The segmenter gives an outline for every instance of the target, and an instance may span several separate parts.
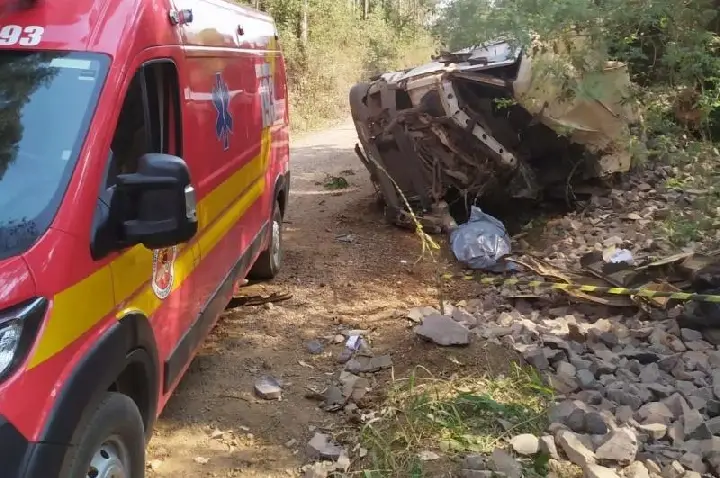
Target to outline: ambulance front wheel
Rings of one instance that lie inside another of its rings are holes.
[[[89,418],[76,432],[76,443],[69,461],[69,473],[63,476],[67,478],[143,478],[145,470],[145,441],[144,426],[140,412],[132,399],[125,395],[117,393],[108,393]]]
[[[283,254],[282,247],[283,243],[282,238],[282,224],[283,218],[279,202],[275,202],[272,221],[270,225],[271,229],[270,234],[271,234],[270,241],[268,248],[261,253],[250,272],[248,278],[256,280],[269,280],[274,278],[279,272],[282,266]]]

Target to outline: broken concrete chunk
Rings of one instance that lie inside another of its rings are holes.
[[[660,440],[666,436],[668,427],[663,423],[646,423],[638,426],[638,430],[643,433],[647,434],[650,439],[654,441]]]
[[[468,327],[468,328],[472,328],[476,326],[478,322],[477,318],[473,315],[472,315],[465,311],[456,308],[452,313],[451,316],[453,320]]]
[[[613,431],[602,445],[596,450],[595,455],[598,461],[609,461],[618,463],[628,465],[634,461],[639,450],[639,446],[636,433],[631,428],[620,428]]]
[[[500,448],[496,448],[491,455],[490,466],[491,470],[508,478],[523,478],[523,466],[513,457],[508,453]]]
[[[442,346],[463,345],[469,344],[469,329],[455,321],[449,317],[435,314],[424,318],[422,325],[415,327],[415,333],[420,336],[437,344]]]
[[[688,408],[682,416],[683,425],[683,429],[685,440],[703,440],[711,438],[712,434],[709,429],[701,413],[696,410],[693,410]]]
[[[281,398],[282,392],[282,387],[278,380],[270,376],[263,376],[256,380],[254,387],[255,393],[261,398],[268,400],[277,400]]]
[[[514,437],[509,443],[515,452],[521,455],[528,456],[534,455],[538,453],[540,446],[540,441],[535,435],[529,434],[522,434]]]
[[[557,436],[557,443],[567,456],[571,462],[583,468],[595,463],[595,453],[584,444],[575,433],[568,431],[560,431]]]
[[[324,394],[324,399],[323,408],[325,411],[332,412],[338,411],[343,408],[346,403],[348,398],[344,395],[342,390],[338,387],[332,386],[328,387]]]
[[[675,415],[665,403],[659,402],[651,402],[641,406],[638,410],[637,415],[643,422],[668,423],[675,420]]]
[[[355,373],[371,373],[390,368],[392,367],[392,360],[390,356],[384,355],[383,356],[371,357],[365,357],[363,356],[351,359],[346,363],[345,367],[348,372]]]
[[[438,310],[432,307],[427,306],[425,307],[419,307],[411,309],[407,313],[406,317],[413,322],[420,324],[425,316],[434,315],[441,313]]]
[[[310,459],[324,459],[333,461],[337,461],[342,456],[347,454],[344,449],[344,448],[334,443],[333,442],[330,436],[322,433],[316,432],[312,439],[310,441],[307,446],[307,454]]]
[[[635,461],[629,466],[623,470],[623,475],[627,478],[650,478],[649,471],[645,464],[639,461]]]
[[[607,468],[594,464],[589,464],[585,469],[585,478],[621,478],[613,469]]]

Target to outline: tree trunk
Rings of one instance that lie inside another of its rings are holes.
[[[366,20],[368,19],[369,13],[370,4],[370,0],[363,0],[363,19]]]
[[[308,1],[310,0],[303,0],[302,7],[300,23],[300,40],[302,45],[306,48],[308,41],[308,8],[309,10]]]

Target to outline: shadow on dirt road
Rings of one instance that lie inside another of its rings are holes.
[[[351,123],[293,141],[291,201],[285,224],[285,264],[281,276],[273,283],[251,286],[265,293],[276,291],[293,293],[292,300],[272,306],[238,308],[226,313],[198,356],[161,417],[148,452],[149,475],[160,477],[241,476],[296,476],[305,459],[305,444],[316,428],[333,429],[340,426],[337,417],[318,410],[317,403],[305,398],[308,386],[319,386],[338,367],[333,357],[341,346],[329,346],[326,355],[310,355],[305,345],[308,340],[333,336],[338,325],[375,329],[383,326],[382,339],[373,344],[375,351],[382,354],[384,349],[393,354],[397,368],[411,351],[412,343],[405,332],[406,322],[388,316],[388,310],[426,304],[438,296],[433,271],[438,265],[424,262],[416,264],[421,248],[416,236],[384,224],[368,175],[353,151],[357,136]],[[267,373],[286,383],[282,400],[269,402],[253,397],[253,381]],[[344,177],[349,187],[339,190],[325,187],[329,177]]]

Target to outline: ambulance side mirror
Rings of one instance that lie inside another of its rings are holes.
[[[149,249],[165,248],[187,242],[194,237],[198,229],[197,208],[195,191],[191,184],[189,170],[185,162],[181,158],[164,154],[146,154],[139,159],[136,173],[117,175],[117,181],[110,208],[110,215],[114,217],[119,226],[120,240],[125,247],[141,243]]]

